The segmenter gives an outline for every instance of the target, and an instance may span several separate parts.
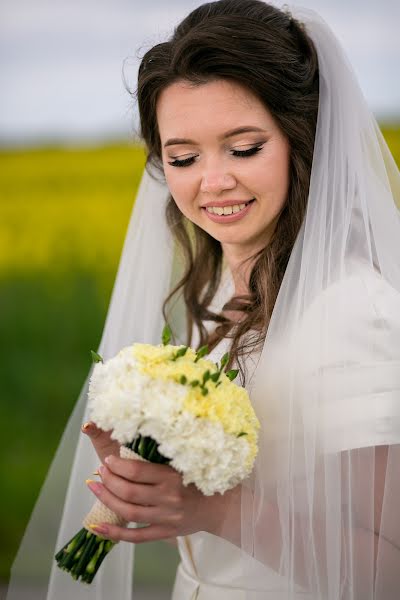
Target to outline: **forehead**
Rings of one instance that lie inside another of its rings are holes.
[[[270,128],[274,125],[271,113],[251,90],[235,82],[223,80],[216,80],[198,85],[194,85],[186,81],[179,81],[172,84],[162,91],[157,103],[157,118],[160,135],[162,139],[171,135],[187,135],[191,132],[205,133],[210,127],[215,133],[225,131],[243,125],[256,125],[266,128]]]

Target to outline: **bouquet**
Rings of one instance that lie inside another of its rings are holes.
[[[230,358],[227,352],[218,364],[207,359],[208,347],[204,346],[196,352],[191,347],[170,345],[171,334],[169,328],[165,326],[161,345],[157,346],[137,343],[123,349],[114,357],[104,363],[100,355],[91,352],[96,363],[89,384],[89,405],[90,417],[100,429],[111,432],[111,438],[121,443],[120,455],[125,458],[131,458],[169,465],[181,473],[184,486],[193,483],[205,495],[224,492],[238,484],[250,474],[257,452],[257,435],[259,424],[245,389],[233,383],[237,370],[224,370]],[[84,527],[55,555],[59,567],[84,582],[91,583],[104,558],[116,543],[92,531],[90,527],[104,521],[126,527],[126,522],[98,500],[83,522]]]

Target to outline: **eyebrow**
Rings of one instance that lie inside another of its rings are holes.
[[[242,126],[229,131],[225,133],[219,138],[223,140],[243,133],[257,132],[268,133],[264,129],[254,126]],[[185,138],[169,138],[164,145],[164,148],[168,146],[177,145],[182,145],[186,144],[191,145],[197,145],[197,143],[193,140]]]

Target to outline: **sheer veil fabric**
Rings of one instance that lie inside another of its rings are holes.
[[[254,376],[251,398],[261,423],[260,449],[253,475],[243,488],[241,512],[242,575],[250,584],[242,590],[245,599],[396,600],[400,593],[400,522],[396,510],[400,502],[400,174],[366,102],[340,45],[325,22],[314,11],[289,7],[290,13],[305,26],[317,49],[320,73],[320,101],[308,203],[305,219],[289,262]],[[14,562],[7,600],[30,598],[26,585],[33,576],[50,585],[42,597],[50,600],[132,598],[132,544],[121,543],[110,554],[90,587],[78,584],[54,565],[53,554],[81,525],[81,520],[94,501],[83,482],[99,464],[89,441],[79,434],[86,415],[87,379],[61,441]],[[125,345],[138,341],[158,344],[163,326],[161,307],[181,265],[163,217],[169,190],[144,172],[130,223],[99,351],[107,359]],[[176,305],[173,322],[180,343],[185,340],[183,309]],[[271,570],[280,577],[278,586],[270,577]]]

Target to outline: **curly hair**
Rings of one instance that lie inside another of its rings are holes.
[[[220,283],[223,257],[221,243],[182,215],[171,195],[165,212],[168,225],[184,256],[184,267],[182,276],[165,301],[163,307],[164,317],[168,322],[168,305],[181,292],[185,303],[188,336],[187,343],[191,344],[193,325],[197,326],[201,345],[208,343],[211,349],[224,337],[231,337],[230,365],[237,360],[244,385],[245,373],[240,358],[263,344],[274,306],[291,252],[305,214],[309,187],[319,100],[319,78],[317,54],[304,26],[287,13],[259,0],[221,0],[201,5],[190,13],[175,29],[170,39],[151,48],[142,58],[138,75],[137,95],[140,118],[140,132],[147,148],[147,168],[163,173],[161,145],[156,116],[157,101],[162,91],[175,82],[185,80],[196,86],[218,79],[236,82],[247,88],[262,101],[289,142],[290,154],[288,196],[272,236],[263,249],[251,258],[254,262],[250,274],[248,295],[233,296],[222,310],[239,311],[243,317],[238,322],[211,310],[210,305]],[[215,331],[209,336],[204,321],[216,322]]]

